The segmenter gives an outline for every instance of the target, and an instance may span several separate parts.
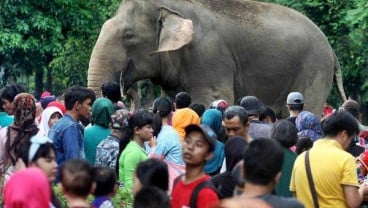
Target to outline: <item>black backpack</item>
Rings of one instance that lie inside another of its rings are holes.
[[[192,193],[190,197],[189,206],[191,208],[197,208],[197,204],[198,196],[200,191],[205,188],[209,188],[214,191],[217,195],[220,200],[222,198],[217,189],[210,180],[207,180],[200,183],[194,188]],[[175,187],[181,178],[183,176],[181,175],[174,180],[173,187]]]

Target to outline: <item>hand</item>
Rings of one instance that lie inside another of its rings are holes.
[[[150,143],[148,143],[151,148],[155,148],[157,145],[157,140],[156,136],[152,136],[151,140],[148,142]]]

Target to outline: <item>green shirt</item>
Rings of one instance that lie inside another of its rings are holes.
[[[278,196],[288,197],[292,197],[292,194],[289,189],[290,182],[292,170],[293,168],[294,162],[296,159],[297,155],[289,149],[287,148],[283,148],[284,155],[284,159],[281,172],[281,176],[280,180],[277,184],[275,188],[276,194]]]
[[[144,149],[140,146],[134,141],[130,141],[122,153],[119,159],[119,181],[124,183],[125,187],[128,188],[132,187],[133,181],[133,174],[138,163],[148,158],[147,154]]]

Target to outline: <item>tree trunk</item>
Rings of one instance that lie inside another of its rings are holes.
[[[35,72],[35,96],[38,100],[39,99],[41,94],[43,90],[43,69],[41,68],[36,67]]]

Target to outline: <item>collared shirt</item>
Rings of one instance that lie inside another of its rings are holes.
[[[312,175],[315,186],[320,207],[347,207],[345,196],[343,189],[343,185],[354,186],[358,187],[359,185],[356,171],[357,167],[353,156],[348,153],[349,152],[344,151],[342,145],[334,139],[328,139],[324,138],[316,141],[309,153],[310,165]],[[313,201],[306,173],[305,162],[305,152],[298,156],[294,164],[290,185],[290,189],[292,192],[296,192],[296,197],[307,207],[313,207]]]
[[[59,169],[56,181],[58,181],[60,177],[60,173],[62,164],[66,161],[71,159],[80,158],[85,158],[84,149],[83,139],[83,135],[84,127],[75,120],[69,115],[65,114],[52,128],[49,132],[49,138],[53,140],[53,143],[56,150],[56,160],[58,164],[58,169]]]

